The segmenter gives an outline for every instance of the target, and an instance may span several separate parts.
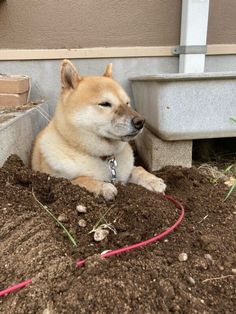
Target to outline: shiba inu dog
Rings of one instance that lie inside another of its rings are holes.
[[[151,174],[141,167],[134,167],[134,157],[129,141],[133,139],[142,131],[144,124],[144,119],[131,107],[129,98],[123,89],[112,77],[112,64],[107,65],[103,76],[81,76],[69,60],[64,60],[61,66],[61,82],[62,88],[61,93],[54,116],[46,128],[39,133],[36,139],[32,156],[32,166],[33,170],[47,173],[53,176],[68,178],[72,183],[85,188],[97,196],[101,195],[107,200],[114,199],[117,193],[115,182],[127,183],[129,182],[140,185],[149,190],[160,193],[165,191],[166,186],[163,180]]]

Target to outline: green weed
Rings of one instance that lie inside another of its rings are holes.
[[[47,212],[54,220],[64,231],[65,233],[68,237],[71,242],[72,242],[73,246],[77,246],[76,240],[73,237],[67,229],[54,215],[47,207],[48,206],[43,205],[36,197],[33,191],[32,192],[33,197],[37,204]]]

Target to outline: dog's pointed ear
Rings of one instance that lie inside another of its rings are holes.
[[[69,60],[65,59],[62,63],[61,66],[61,80],[62,88],[65,89],[75,89],[78,85],[78,84],[81,79],[81,78],[75,67]]]
[[[108,77],[112,77],[112,63],[111,63],[107,65],[104,73],[103,76]]]

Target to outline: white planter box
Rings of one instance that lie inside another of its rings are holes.
[[[148,76],[131,78],[132,87],[136,109],[145,117],[148,127],[159,137],[164,140],[184,140],[210,138],[231,137],[236,137],[236,123],[229,118],[236,117],[236,72],[227,72],[227,73],[175,74],[161,74],[154,76]]]

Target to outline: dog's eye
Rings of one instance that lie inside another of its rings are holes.
[[[102,102],[104,103],[99,103],[99,106],[104,107],[112,107],[112,105],[108,102]]]

